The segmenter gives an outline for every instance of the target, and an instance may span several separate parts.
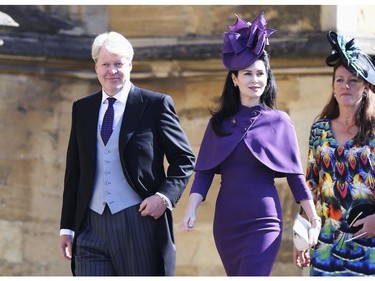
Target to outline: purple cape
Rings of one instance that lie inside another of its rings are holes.
[[[212,128],[211,119],[209,122],[202,141],[196,164],[195,171],[202,171],[213,170],[217,173],[220,173],[220,165],[232,152],[243,138],[247,146],[254,156],[265,165],[276,172],[276,177],[284,177],[286,173],[293,174],[304,174],[301,163],[298,143],[297,138],[293,124],[288,115],[284,112],[265,108],[264,106],[259,105],[249,108],[241,105],[239,112],[234,116],[223,121],[222,126],[225,132],[230,133],[230,135],[222,137],[216,135]]]

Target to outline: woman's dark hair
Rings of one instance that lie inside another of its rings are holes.
[[[220,136],[228,135],[228,133],[223,131],[221,127],[222,121],[236,114],[239,110],[241,105],[239,88],[234,86],[231,75],[234,74],[237,78],[238,74],[238,71],[229,71],[227,75],[223,90],[216,110],[210,110],[213,129],[216,134]],[[264,62],[267,75],[267,84],[263,93],[260,98],[260,103],[272,109],[276,108],[276,99],[277,91],[276,82],[274,76],[270,67],[269,56],[267,52],[263,50],[263,54],[258,58]]]
[[[374,130],[373,125],[375,121],[375,110],[374,91],[373,93],[374,86],[369,83],[369,91],[363,93],[362,100],[361,104],[354,116],[354,123],[359,129],[358,134],[353,138],[354,142],[360,145],[366,144],[371,136]],[[339,106],[337,101],[333,94],[329,101],[323,109],[316,119],[320,119],[327,118],[332,120],[338,117],[340,113]],[[335,80],[336,71],[339,66],[345,66],[340,62],[334,66],[332,84]],[[367,84],[368,82],[363,80],[360,76],[356,76]]]

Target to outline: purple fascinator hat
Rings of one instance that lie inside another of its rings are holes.
[[[267,44],[269,46],[268,37],[277,30],[266,28],[267,22],[262,11],[257,17],[253,22],[254,23],[247,22],[237,16],[237,22],[233,25],[227,25],[230,31],[224,32],[223,41],[224,39],[222,57],[223,63],[226,68],[233,71],[244,69],[256,61],[262,54]]]
[[[354,38],[347,40],[344,36],[333,31],[329,31],[327,35],[328,40],[332,47],[332,51],[330,55],[326,58],[326,65],[333,67],[339,62],[340,62],[354,75],[358,76],[370,83],[370,84],[375,85],[375,68],[373,63],[370,57],[356,45]]]

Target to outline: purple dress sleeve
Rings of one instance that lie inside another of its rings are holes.
[[[191,188],[190,193],[198,193],[203,196],[203,201],[205,200],[209,189],[213,180],[214,176],[214,172],[212,171],[197,171],[195,174],[194,180]]]
[[[298,204],[301,200],[312,199],[312,194],[310,190],[308,188],[306,184],[305,176],[303,175],[291,174],[287,174],[287,181],[296,202]]]

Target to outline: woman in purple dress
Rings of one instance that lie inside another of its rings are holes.
[[[182,228],[187,231],[192,230],[194,226],[196,209],[205,199],[215,174],[221,174],[221,184],[216,203],[213,230],[216,247],[228,276],[266,276],[270,274],[280,246],[282,231],[282,212],[278,195],[274,182],[276,177],[286,177],[296,202],[301,204],[312,224],[310,231],[310,245],[315,245],[320,228],[320,221],[316,213],[310,192],[306,185],[300,159],[298,144],[293,124],[287,114],[275,109],[276,91],[276,84],[270,67],[268,55],[264,49],[268,42],[268,38],[275,30],[265,28],[267,22],[262,12],[251,24],[238,17],[235,25],[228,26],[230,31],[224,34],[223,63],[229,71],[217,110],[213,111],[202,142],[196,165],[196,173],[190,193],[188,205],[181,223]]]

